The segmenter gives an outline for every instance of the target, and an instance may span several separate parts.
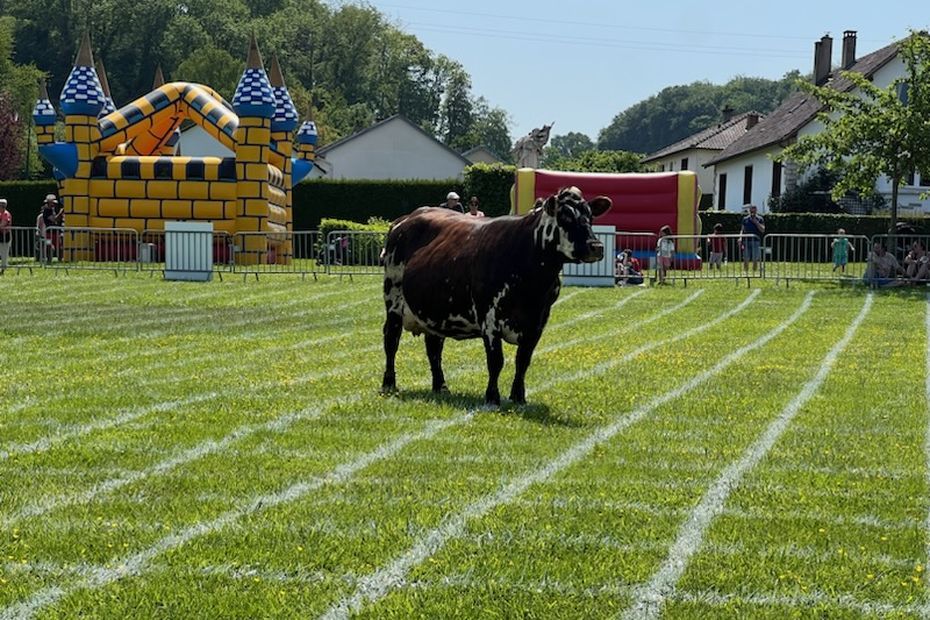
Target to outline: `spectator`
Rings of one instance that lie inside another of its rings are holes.
[[[659,284],[664,284],[666,279],[667,272],[672,264],[672,260],[675,250],[674,240],[670,238],[672,232],[670,226],[666,225],[661,228],[657,244],[657,261],[658,265],[657,269],[658,281]]]
[[[485,213],[478,209],[479,204],[479,200],[476,196],[472,196],[469,200],[468,206],[469,208],[468,214],[475,217],[481,218],[485,217]]]
[[[708,236],[709,256],[709,267],[712,271],[715,265],[719,272],[722,268],[723,262],[726,257],[726,240],[722,234],[723,225],[718,223],[714,225],[712,234]]]
[[[643,284],[644,280],[640,261],[634,256],[631,249],[625,249],[617,255],[615,263],[615,283],[621,286],[634,285],[639,285]]]
[[[900,286],[908,282],[905,280],[900,280],[895,277],[899,274],[903,274],[904,271],[894,256],[886,251],[884,245],[880,242],[875,242],[867,260],[867,265],[864,280],[866,284],[882,287]]]
[[[761,238],[765,231],[765,226],[763,218],[757,214],[757,206],[747,203],[748,215],[742,219],[741,231],[744,271],[748,271],[748,264],[751,259],[753,263],[753,272],[758,271],[761,258]]]
[[[846,232],[842,227],[837,230],[837,236],[831,243],[833,258],[833,273],[839,268],[842,274],[845,274],[849,253],[855,252],[846,236]]]
[[[46,196],[40,215],[42,222],[41,226],[37,225],[44,240],[44,245],[45,257],[50,263],[52,256],[58,254],[60,260],[61,233],[58,222],[59,208],[57,198],[53,193]],[[61,216],[63,220],[63,211]]]
[[[465,213],[465,210],[462,204],[461,204],[459,195],[455,191],[450,191],[447,195],[446,202],[439,206],[463,213]]]
[[[926,278],[929,269],[928,264],[930,259],[922,241],[917,240],[912,243],[911,248],[904,259],[904,266],[905,274],[913,283]]]
[[[7,200],[0,198],[0,275],[4,274],[8,264],[9,253],[12,240],[12,216],[10,212],[7,208]]]

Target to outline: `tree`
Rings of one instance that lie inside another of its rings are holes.
[[[509,118],[507,112],[498,107],[491,107],[483,97],[479,97],[474,103],[473,121],[471,127],[463,141],[466,148],[484,145],[501,158],[505,162],[509,160],[512,141],[509,131]]]
[[[553,136],[549,145],[545,147],[543,157],[541,164],[545,167],[549,167],[549,162],[564,158],[570,159],[578,156],[582,153],[586,151],[594,150],[595,146],[591,139],[586,134],[578,132],[570,132],[567,134]]]
[[[643,171],[642,158],[640,154],[624,151],[606,151],[588,150],[573,158],[560,158],[548,163],[547,167],[554,170],[585,172],[603,172],[610,173],[639,172]]]
[[[898,192],[900,183],[915,170],[926,171],[930,177],[930,34],[915,32],[899,44],[899,51],[906,69],[906,75],[893,81],[887,88],[878,88],[863,74],[843,71],[842,76],[857,88],[844,91],[801,82],[801,88],[818,98],[825,107],[817,118],[825,126],[822,132],[801,138],[781,153],[779,160],[797,162],[801,169],[822,168],[838,173],[839,179],[831,193],[837,200],[850,191],[868,196],[875,192],[875,183],[881,175],[886,177],[892,182],[891,216],[891,231],[895,230],[897,222]]]
[[[245,67],[245,62],[232,56],[224,50],[215,47],[211,44],[207,47],[197,50],[182,62],[178,66],[173,77],[175,79],[208,85],[231,102],[236,87]]]
[[[441,105],[440,119],[438,131],[444,143],[456,150],[462,150],[470,147],[468,135],[474,120],[474,106],[471,96],[471,79],[460,63],[442,56],[438,60],[440,78],[443,85],[443,97]]]

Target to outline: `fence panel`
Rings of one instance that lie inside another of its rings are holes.
[[[566,263],[563,267],[562,284],[569,286],[613,286],[617,281],[617,261],[615,249],[616,234],[612,227],[602,227],[594,226],[594,233],[604,246],[604,257],[599,261],[587,263]],[[608,229],[610,230],[598,230],[598,228]]]
[[[870,252],[865,256],[866,262],[864,278],[867,283],[880,286],[912,284],[930,284],[930,254],[926,251],[930,243],[930,235],[910,234],[902,234],[890,235],[886,234],[873,236],[869,248]],[[891,262],[886,259],[878,259],[877,252],[884,252],[894,257],[895,261]],[[880,249],[873,255],[876,245],[881,245]],[[895,262],[899,270],[894,269]]]
[[[383,275],[383,269],[381,265],[380,256],[385,243],[386,233],[366,231],[333,231],[328,234],[322,259],[326,264],[327,274],[342,276],[367,275]]]
[[[233,270],[246,276],[251,275],[282,274],[313,275],[314,277],[325,272],[325,265],[320,258],[323,248],[318,231],[297,231],[284,233],[259,232],[237,233],[234,238],[233,248],[235,253]]]
[[[110,229],[86,227],[47,227],[44,236],[38,238],[38,259],[48,268],[90,270],[110,270],[116,272],[134,271],[138,269],[138,233],[132,229],[114,228]]]
[[[769,234],[764,237],[764,245],[766,277],[777,281],[805,280],[810,281],[821,280],[838,281],[846,279],[861,279],[865,271],[865,259],[868,253],[869,241],[867,237],[859,235],[785,234]]]
[[[23,269],[28,269],[31,273],[33,268],[41,267],[39,250],[41,246],[39,242],[38,228],[33,227],[10,227],[5,235],[0,234],[0,272],[10,269],[16,269],[17,273]]]
[[[765,257],[761,242],[758,237],[738,234],[708,235],[668,235],[674,246],[673,256],[664,276],[666,280],[680,280],[686,283],[690,280],[719,280],[758,279],[763,277],[765,272]],[[653,249],[653,267],[657,280],[660,275],[656,249]],[[693,248],[694,251],[680,252],[681,247]]]
[[[210,236],[208,243],[212,248],[212,270],[219,274],[232,271],[233,261],[233,245],[231,236],[223,231],[204,232],[194,231],[172,231],[173,238],[182,245],[201,246],[205,243],[204,236]],[[143,272],[155,273],[159,272],[164,273],[166,266],[166,232],[162,230],[151,230],[147,229],[142,232],[139,238],[139,245],[137,254],[139,270]],[[173,271],[195,270],[198,266],[192,262],[190,265],[175,264]]]

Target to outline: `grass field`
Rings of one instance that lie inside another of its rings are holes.
[[[930,612],[926,571],[930,501],[928,406],[928,304],[924,290],[870,293],[862,289],[713,283],[684,287],[564,290],[528,374],[529,406],[481,407],[486,378],[482,345],[476,341],[447,344],[445,362],[451,396],[433,397],[422,341],[405,335],[398,358],[399,397],[380,398],[382,310],[378,279],[236,279],[200,285],[164,282],[154,277],[43,273],[0,277],[0,618],[495,617],[507,618],[926,617]],[[508,393],[513,351],[508,347],[501,392]]]

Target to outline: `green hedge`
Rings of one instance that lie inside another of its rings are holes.
[[[838,228],[844,228],[848,235],[864,235],[869,237],[887,233],[890,223],[890,218],[882,216],[860,216],[844,214],[796,213],[768,213],[763,216],[765,221],[767,234],[785,233],[834,234]],[[723,233],[739,233],[741,225],[742,215],[738,213],[715,211],[700,212],[703,234],[709,234],[717,222],[723,224]],[[906,219],[920,234],[930,232],[930,218]]]
[[[321,221],[319,228],[320,233],[317,254],[323,262],[337,260],[342,264],[365,265],[374,265],[378,263],[378,258],[384,243],[384,236],[388,231],[390,224],[387,220],[376,218],[370,218],[366,224],[340,219],[326,218]],[[343,231],[374,232],[382,234],[376,235],[369,235],[349,236],[352,241],[346,248],[337,242],[334,247],[329,247],[329,234]]]
[[[465,168],[465,195],[463,195],[463,203],[471,196],[478,196],[480,204],[480,209],[488,216],[495,216],[508,214],[511,208],[510,199],[511,189],[513,185],[516,167],[512,165],[478,163]]]
[[[0,198],[6,198],[8,202],[8,208],[12,215],[14,226],[34,226],[37,216],[47,194],[52,193],[57,194],[58,190],[57,183],[51,179],[46,181],[6,181],[0,182]]]

